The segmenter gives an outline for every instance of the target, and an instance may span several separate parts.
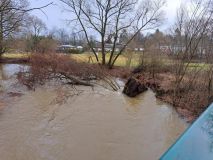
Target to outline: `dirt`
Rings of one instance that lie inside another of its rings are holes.
[[[108,67],[105,68],[108,73],[113,77],[116,77],[121,78],[125,80],[127,80],[130,76],[131,75],[132,75],[131,69],[127,67],[120,67],[116,66],[111,69],[106,68]]]
[[[155,75],[155,78],[153,78],[150,74],[146,73],[137,73],[132,76],[138,79],[137,80],[142,84],[150,88],[156,93],[156,97],[161,100],[172,105],[174,107],[181,117],[182,117],[189,123],[191,123],[199,117],[202,112],[206,109],[206,102],[204,102],[198,107],[192,107],[190,101],[194,99],[193,95],[189,95],[183,92],[182,95],[182,99],[180,100],[175,100],[174,102],[173,93],[173,84],[175,80],[175,78],[173,74],[169,72],[164,72],[166,73],[159,73]]]
[[[12,64],[16,64],[29,63],[30,59],[28,58],[0,58],[0,63]]]

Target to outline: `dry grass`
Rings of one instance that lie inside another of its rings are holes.
[[[16,59],[23,58],[29,58],[31,55],[31,53],[5,53],[5,55],[4,53],[2,57],[5,58],[12,58]]]
[[[84,62],[95,63],[93,64],[97,63],[97,62],[94,55],[92,53],[86,52],[88,53],[78,54],[74,54],[70,55],[72,59],[73,58],[80,62]],[[126,67],[127,67],[128,62],[129,60],[128,56],[125,55],[127,54],[122,54],[124,55],[121,55],[118,59],[115,64],[115,66]],[[140,53],[134,53],[131,61],[130,67],[135,67],[139,65],[140,61],[139,62]],[[111,55],[107,54],[106,57],[106,61],[110,60],[109,59],[109,56]],[[100,62],[101,60],[101,54],[98,55]]]
[[[193,78],[194,73],[189,72],[184,76],[184,80],[181,83],[180,87],[176,90],[176,94],[174,94],[175,88],[175,75],[174,73],[170,71],[166,72],[163,70],[157,72],[154,78],[153,78],[151,74],[145,70],[140,73],[136,73],[140,75],[142,83],[146,82],[150,84],[150,88],[152,88],[156,93],[157,97],[166,102],[172,104],[181,115],[186,118],[188,122],[192,122],[193,121],[203,113],[203,112],[210,104],[213,100],[213,92],[208,92],[209,83],[207,79],[207,74],[209,73],[205,71],[205,70],[196,74],[196,78]]]

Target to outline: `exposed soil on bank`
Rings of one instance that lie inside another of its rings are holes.
[[[148,88],[152,89],[155,93],[157,98],[165,102],[170,104],[175,108],[179,115],[183,118],[189,123],[191,123],[199,117],[201,113],[205,110],[208,105],[204,105],[199,107],[194,107],[190,106],[187,102],[187,96],[184,100],[176,101],[173,100],[173,84],[175,80],[175,76],[171,73],[170,72],[158,73],[155,76],[155,78],[152,78],[152,74],[144,72],[142,73],[133,73],[135,72],[131,69],[126,67],[114,67],[114,68],[110,70],[106,68],[107,72],[113,77],[117,77],[122,79],[126,84],[126,86],[129,85],[133,91],[132,94],[126,94],[125,87],[123,93],[124,93],[128,96],[133,98],[144,92],[148,90]],[[183,94],[183,98],[188,95],[184,95],[184,92]],[[182,102],[185,100],[185,103]]]
[[[127,80],[129,78],[132,73],[131,72],[132,70],[130,68],[126,67],[120,67],[116,66],[111,69],[105,68],[108,73],[113,77],[122,78],[120,79]]]
[[[124,93],[126,94],[131,97],[134,97],[150,88],[151,89],[156,93],[156,97],[161,100],[172,105],[180,115],[182,117],[189,123],[191,123],[199,117],[207,107],[208,102],[204,100],[202,105],[198,107],[191,106],[191,102],[190,101],[194,98],[192,94],[188,98],[189,95],[183,92],[182,95],[181,99],[177,100],[173,100],[177,98],[172,96],[174,96],[173,91],[174,90],[173,85],[175,78],[173,74],[168,72],[164,72],[166,73],[159,73],[155,75],[155,78],[151,78],[153,77],[148,73],[142,73],[132,74],[129,79],[127,83],[126,82],[126,88],[124,88]],[[134,85],[144,89],[139,92],[138,93],[138,89],[134,90]],[[131,86],[128,83],[130,80],[131,82],[133,78],[133,84],[135,80],[135,84]],[[129,95],[129,92],[133,92],[133,96]],[[129,88],[128,89],[128,84],[131,87]],[[138,94],[134,94],[135,91]],[[129,90],[133,89],[133,91]]]

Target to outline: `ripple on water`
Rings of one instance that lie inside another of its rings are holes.
[[[38,89],[34,92],[28,91],[22,96],[9,103],[10,107],[6,108],[0,116],[0,159],[9,160],[71,160],[69,159],[77,160],[136,160],[157,160],[164,152],[176,139],[185,129],[187,126],[183,120],[179,118],[176,112],[168,105],[156,99],[154,93],[150,90],[141,95],[136,98],[129,98],[119,92],[113,92],[100,88],[95,88],[95,91],[89,88],[81,87],[81,90],[86,90],[78,96],[70,97],[63,103],[56,103],[55,99],[59,96],[58,89],[53,87],[43,88]],[[59,92],[71,92],[70,87],[65,87]]]

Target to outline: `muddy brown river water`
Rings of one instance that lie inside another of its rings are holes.
[[[155,98],[155,94],[150,90],[141,95],[136,98],[129,98],[123,95],[121,91],[117,92],[113,92],[99,87],[94,89],[82,87],[77,89],[83,91],[77,96],[67,96],[74,91],[67,86],[63,87],[55,86],[49,87],[40,87],[34,91],[23,91],[24,95],[20,97],[11,98],[6,107],[0,111],[0,160],[157,160],[177,138],[185,129],[187,125],[168,104],[163,103]],[[5,84],[5,81],[0,83]]]

